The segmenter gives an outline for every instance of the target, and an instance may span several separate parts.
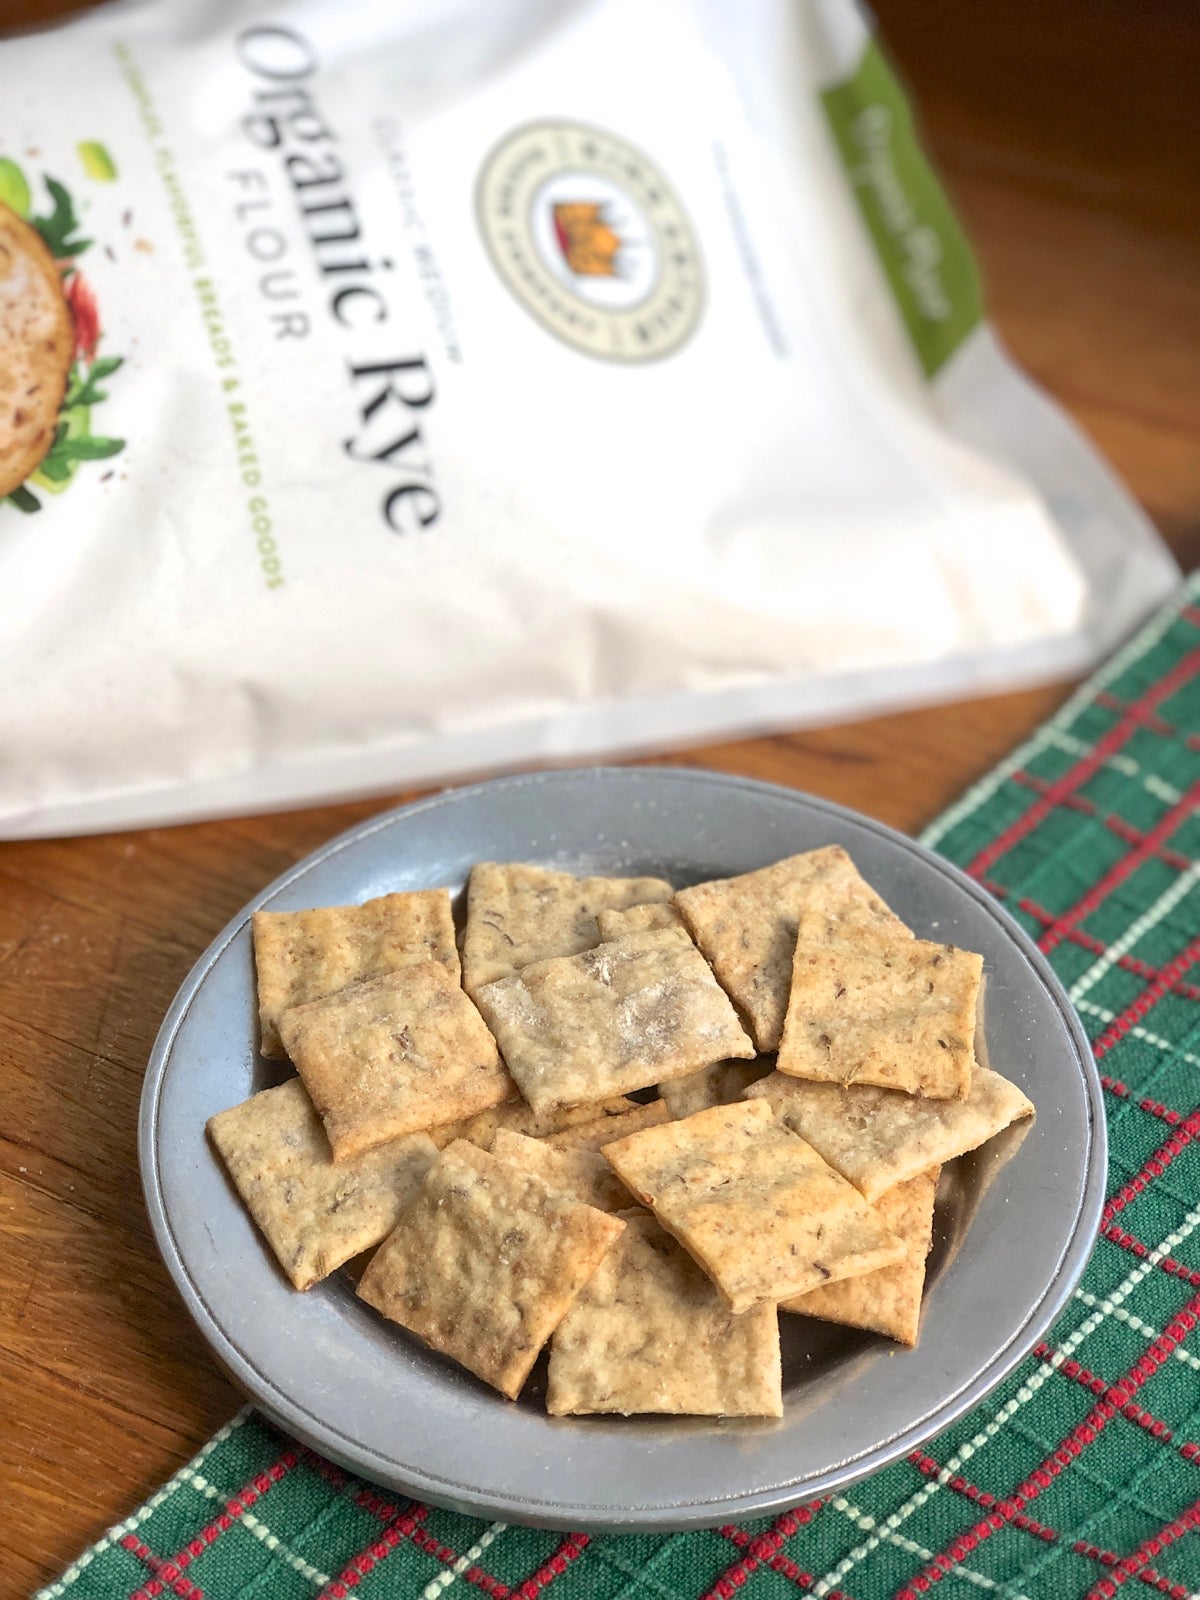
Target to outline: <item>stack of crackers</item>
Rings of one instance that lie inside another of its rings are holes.
[[[445,889],[384,895],[362,905],[254,915],[262,1054],[294,1062],[298,1075],[211,1119],[207,1128],[239,1193],[292,1283],[302,1291],[370,1249],[357,1291],[366,1303],[514,1399],[548,1343],[547,1408],[553,1413],[782,1415],[779,1312],[804,1314],[916,1342],[940,1167],[1034,1110],[1019,1088],[974,1061],[981,957],[914,937],[835,846],[677,892],[660,878],[581,878],[528,865],[480,863],[471,874],[461,935]]]

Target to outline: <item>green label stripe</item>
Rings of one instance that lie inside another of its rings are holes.
[[[874,40],[866,48],[854,75],[821,95],[845,170],[917,355],[927,376],[933,376],[983,317],[981,282],[974,257],[944,192],[921,149],[906,96]]]

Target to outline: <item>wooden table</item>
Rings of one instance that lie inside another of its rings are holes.
[[[173,1472],[240,1403],[188,1320],[155,1253],[139,1190],[134,1133],[143,1068],[163,1012],[200,950],[249,896],[328,836],[406,795],[366,803],[120,836],[0,845],[0,1176],[4,1232],[0,1260],[0,1406],[6,1441],[0,1466],[0,1596],[26,1595]],[[1053,7],[1011,0],[932,8],[918,0],[880,0],[881,27],[922,105],[927,132],[985,263],[994,318],[1014,353],[1083,423],[1150,511],[1186,566],[1200,558],[1200,349],[1194,300],[1200,273],[1200,110],[1195,100],[1200,24],[1190,0],[1061,0]],[[904,829],[916,829],[1057,706],[1069,686],[1059,686],[843,726],[692,751],[671,760],[770,779],[849,803]],[[40,8],[3,5],[0,26]]]

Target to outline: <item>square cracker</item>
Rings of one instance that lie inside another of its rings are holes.
[[[773,1069],[770,1061],[722,1061],[692,1074],[665,1082],[659,1091],[673,1119],[680,1119],[716,1105],[731,1104],[741,1099],[745,1090]]]
[[[252,921],[257,981],[262,1055],[281,1059],[285,1054],[278,1032],[278,1020],[284,1009],[324,997],[351,984],[394,971],[413,961],[439,960],[457,979],[459,966],[449,894],[445,889],[388,894],[354,905],[280,913],[263,911],[254,913]]]
[[[843,1086],[803,1081],[776,1072],[745,1091],[746,1100],[763,1099],[773,1107],[777,1119],[809,1143],[872,1203],[895,1185],[980,1146],[1011,1123],[1034,1112],[1032,1103],[1018,1087],[993,1071],[976,1064],[967,1096],[959,1100],[933,1100],[865,1085]]]
[[[676,930],[680,938],[689,944],[693,942],[677,909],[670,903],[650,902],[619,910],[601,910],[595,915],[601,942],[609,942],[632,933],[671,929]]]
[[[885,1227],[904,1242],[906,1255],[894,1265],[854,1278],[830,1283],[783,1302],[779,1308],[876,1332],[913,1347],[917,1342],[927,1259],[931,1243],[935,1199],[940,1168],[935,1168],[888,1189],[875,1203],[874,1210]]]
[[[606,1124],[626,1113],[641,1110],[637,1102],[624,1096],[582,1106],[557,1107],[539,1116],[520,1095],[514,1083],[510,1101],[470,1117],[430,1129],[430,1136],[440,1149],[460,1137],[489,1150],[496,1134],[501,1128],[541,1140],[578,1127],[591,1128],[598,1120]]]
[[[603,1153],[621,1178],[713,1279],[730,1309],[737,1314],[764,1303],[773,1304],[830,1281],[875,1270],[900,1260],[905,1246],[885,1228],[859,1193],[806,1143],[779,1124],[763,1101],[743,1101],[737,1105],[712,1108],[607,1145]]]
[[[648,902],[668,902],[674,892],[669,884],[658,878],[577,878],[570,874],[529,865],[482,862],[473,867],[468,884],[466,924],[462,952],[464,986],[473,996],[480,987],[514,974],[535,961],[580,953],[600,943],[596,914],[602,910],[617,910]]]
[[[280,1018],[280,1034],[325,1125],[336,1160],[341,1161],[401,1135],[465,1117],[507,1100],[513,1086],[482,1018],[444,964],[427,961],[351,987],[329,997],[289,1009]]]
[[[869,1084],[942,1099],[963,1097],[969,1090],[974,1053],[975,1016],[982,972],[982,957],[955,947],[913,939],[852,943],[827,918],[805,914],[800,917],[789,1000],[777,1062],[779,1072],[815,1081]]]
[[[490,1150],[496,1157],[540,1177],[551,1187],[601,1211],[616,1213],[637,1205],[635,1200],[598,1151],[580,1147],[563,1149],[525,1135],[501,1129],[495,1136]]]
[[[684,946],[672,929],[630,935],[577,955],[532,963],[513,976],[478,989],[475,1000],[496,1037],[513,1078],[535,1111],[626,1093],[697,1069],[725,1057],[748,1057],[756,1053],[702,955],[692,946]]]
[[[540,1351],[625,1224],[551,1189],[541,1180],[461,1140],[443,1150],[393,1232],[371,1260],[359,1284],[357,1294],[377,1309],[514,1400]]]
[[[293,1078],[211,1118],[206,1127],[245,1205],[297,1290],[305,1290],[386,1236],[437,1156],[436,1146],[420,1133],[389,1142],[350,1162],[335,1164],[322,1124],[300,1080]]]
[[[670,1111],[662,1099],[642,1104],[628,1102],[628,1108],[615,1115],[606,1113],[595,1119],[565,1127],[549,1135],[545,1142],[560,1149],[583,1149],[599,1151],[608,1143],[645,1128],[657,1126],[670,1120]]]
[[[555,1331],[550,1350],[547,1408],[552,1415],[599,1413],[782,1416],[781,1369],[778,1319],[773,1305],[762,1305],[735,1317],[693,1259],[648,1214],[627,1212],[625,1230]]]
[[[674,901],[696,942],[711,963],[721,983],[740,1009],[761,1052],[777,1049],[789,995],[798,916],[805,910],[817,910],[840,918],[855,929],[889,930],[904,938],[909,932],[858,872],[846,851],[836,845],[790,857],[741,876],[703,883],[679,892]]]

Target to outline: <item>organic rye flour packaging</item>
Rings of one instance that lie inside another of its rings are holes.
[[[849,0],[493,0],[152,1],[103,7],[57,29],[0,43],[0,831],[11,836],[103,829],[301,803],[537,761],[583,758],[826,719],[1082,670],[1161,597],[1174,569],[1143,518],[1073,428],[1007,361],[982,318],[978,276],[962,234],[916,143],[905,99]]]

